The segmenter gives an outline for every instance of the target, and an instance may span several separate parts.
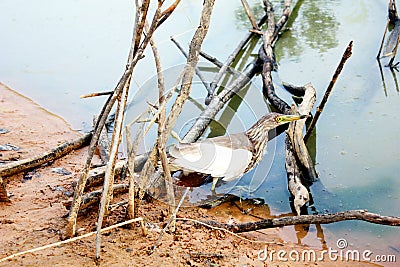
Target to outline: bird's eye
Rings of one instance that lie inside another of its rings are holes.
[[[275,120],[278,124],[279,123],[283,121],[283,118],[278,116],[275,118]]]

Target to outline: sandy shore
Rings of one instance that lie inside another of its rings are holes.
[[[149,250],[159,236],[159,230],[166,218],[167,207],[162,203],[149,199],[141,207],[140,211],[150,229],[146,237],[142,236],[140,228],[132,229],[119,228],[103,236],[101,266],[152,266],[160,264],[164,266],[252,266],[325,266],[336,264],[344,266],[366,266],[366,263],[348,262],[344,265],[330,261],[326,256],[325,262],[293,261],[286,262],[275,259],[271,262],[257,259],[261,250],[275,251],[282,250],[288,252],[294,250],[300,253],[308,248],[304,246],[283,242],[278,229],[271,229],[253,233],[241,234],[243,239],[219,230],[193,227],[190,223],[178,221],[176,235],[166,234],[155,253],[148,255]],[[64,201],[71,200],[72,184],[77,178],[86,156],[86,147],[50,164],[41,167],[28,174],[18,174],[4,179],[11,203],[0,203],[0,259],[18,252],[60,241],[66,222],[62,217],[67,211],[63,205]],[[82,135],[74,130],[61,118],[45,110],[33,102],[0,83],[0,128],[8,129],[8,133],[0,134],[0,145],[11,144],[20,148],[18,151],[0,151],[0,161],[6,163],[12,161],[24,159],[55,147],[61,143],[77,138]],[[0,266],[94,266],[94,236],[73,243],[20,256],[4,262],[0,262]],[[195,219],[213,219],[221,222],[236,221],[253,221],[254,217],[242,214],[234,204],[228,203],[210,210],[194,208],[181,209],[177,216]],[[79,235],[95,230],[97,209],[93,208],[81,215],[78,220]],[[113,211],[106,224],[113,224],[124,220],[124,206]],[[61,175],[51,170],[57,167],[65,168],[71,174]],[[262,215],[264,207],[254,208],[254,212]]]

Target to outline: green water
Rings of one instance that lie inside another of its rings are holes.
[[[399,73],[383,66],[383,81],[376,58],[387,18],[387,1],[381,0],[334,0],[301,1],[295,2],[292,15],[275,48],[279,69],[273,75],[278,95],[291,104],[291,96],[280,87],[281,80],[300,86],[311,81],[317,91],[318,104],[348,43],[354,41],[353,54],[344,67],[317,126],[315,144],[316,167],[320,180],[310,188],[314,199],[314,209],[308,212],[333,212],[350,209],[364,209],[386,215],[400,216],[400,162],[399,91],[397,84]],[[15,0],[2,0],[0,7],[4,11],[0,19],[2,38],[0,53],[0,81],[33,99],[45,107],[67,119],[77,129],[90,128],[92,115],[98,112],[104,99],[79,100],[79,96],[89,92],[110,90],[114,87],[123,70],[130,43],[133,19],[133,1],[120,1],[113,3],[106,1],[41,1],[41,4]],[[264,198],[274,215],[291,212],[284,165],[283,134],[269,142],[268,152],[258,168],[241,179],[238,184],[223,184],[217,188],[217,192],[231,191],[244,196]],[[185,60],[169,39],[172,34],[186,49],[197,24],[202,1],[183,1],[170,20],[163,25],[155,36],[166,72],[167,85],[172,86]],[[370,249],[377,254],[395,254],[400,261],[400,231],[396,228],[372,225],[364,222],[343,222],[322,227],[327,244],[334,247],[337,238],[346,238],[354,249]],[[249,24],[239,1],[221,0],[216,3],[208,35],[202,49],[222,61],[230,54],[247,31]],[[261,78],[257,76],[239,98],[218,114],[219,124],[227,126],[226,132],[238,132],[247,128],[269,109],[261,94]],[[150,52],[135,71],[131,94],[131,99],[136,95],[127,116],[130,120],[143,110],[157,95],[155,71]],[[184,110],[175,130],[183,134],[203,108],[204,88],[196,81],[191,97]],[[243,53],[243,59],[235,64],[241,69],[253,59],[260,44],[254,39]],[[307,235],[302,239],[303,243],[318,246],[317,231],[312,225]],[[211,80],[217,69],[203,60],[201,65],[207,80]],[[191,199],[196,200],[209,193],[209,187],[194,190]],[[225,134],[216,122],[207,133],[212,135]],[[257,17],[264,12],[258,6],[260,1],[249,1]],[[145,151],[156,135],[151,133],[141,149]],[[278,14],[283,1],[273,1]],[[230,77],[223,81],[229,85]]]

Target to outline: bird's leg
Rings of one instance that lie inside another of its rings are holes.
[[[218,181],[218,177],[213,177],[213,180],[211,190],[213,192],[215,192],[215,188]]]

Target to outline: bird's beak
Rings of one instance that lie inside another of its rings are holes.
[[[279,119],[278,121],[282,122],[280,123],[285,123],[298,120],[302,119],[307,118],[310,116],[308,115],[282,115],[278,117]]]

